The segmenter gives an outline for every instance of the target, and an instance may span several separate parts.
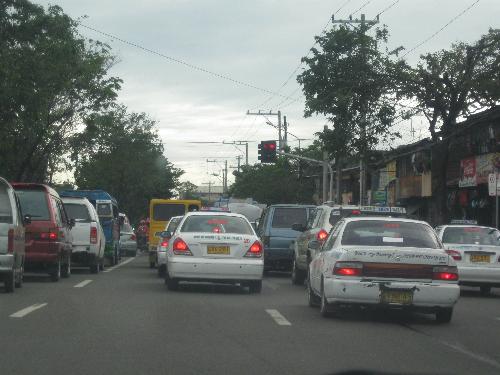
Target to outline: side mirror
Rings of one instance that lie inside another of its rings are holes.
[[[291,229],[296,231],[303,232],[307,229],[306,228],[303,224],[299,223],[296,223],[292,224],[292,225]]]
[[[312,250],[319,250],[321,247],[321,243],[317,240],[310,240],[308,244],[308,248]]]
[[[26,215],[23,217],[23,221],[24,225],[28,225],[31,224],[32,220],[32,216],[30,215]]]
[[[69,219],[68,224],[70,228],[73,228],[75,226],[76,222],[74,218],[70,218],[72,219]]]
[[[167,238],[168,239],[172,237],[172,233],[169,231],[163,231],[161,232],[160,232],[159,236],[163,238]]]

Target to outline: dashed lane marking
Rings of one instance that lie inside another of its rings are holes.
[[[266,309],[266,311],[274,320],[278,325],[285,326],[291,326],[291,324],[278,310],[272,309]]]
[[[87,279],[89,280],[85,280],[75,285],[74,284],[74,288],[82,288],[84,287],[93,281],[94,280]]]
[[[11,318],[22,318],[27,315],[47,305],[47,303],[38,303],[40,304],[35,304],[18,311],[10,315]]]
[[[119,264],[105,270],[102,272],[110,272],[114,270],[131,262],[134,260],[135,260],[135,258],[131,258],[129,259],[128,259]]]

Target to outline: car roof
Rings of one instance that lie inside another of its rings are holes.
[[[179,219],[183,218],[184,215],[180,216],[174,216],[170,218],[170,220],[175,219]]]
[[[66,197],[65,196],[61,197],[61,198],[63,202],[69,201],[67,202],[76,201],[81,201],[85,202],[86,201],[90,203],[86,197]]]
[[[43,191],[48,193],[54,196],[59,197],[59,195],[56,190],[47,185],[38,183],[32,183],[16,182],[11,183],[11,184],[15,190],[23,189],[34,190]]]
[[[240,214],[228,212],[212,211],[214,212],[201,211],[198,211],[194,212],[189,212],[184,215],[184,217],[197,216],[231,216],[243,218],[247,220],[245,216]]]
[[[402,222],[415,223],[429,225],[427,222],[419,220],[404,218],[395,217],[381,216],[357,216],[353,217],[348,217],[343,219],[347,222],[360,221],[397,221]]]
[[[271,205],[267,208],[275,207],[279,207],[279,208],[283,207],[288,208],[316,208],[316,206],[314,205],[296,204],[275,204]]]
[[[460,228],[461,227],[474,227],[490,229],[495,229],[497,228],[486,226],[484,226],[472,224],[467,225],[467,224],[449,224],[444,225],[441,225],[437,227],[443,228],[456,227]]]

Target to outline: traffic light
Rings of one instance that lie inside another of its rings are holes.
[[[259,145],[258,146],[258,154],[259,154],[258,158],[261,162],[262,163],[275,163],[276,161],[276,141],[272,140],[268,141],[261,141]]]

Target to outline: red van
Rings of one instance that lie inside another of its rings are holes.
[[[42,184],[28,183],[12,183],[20,202],[23,214],[31,218],[31,223],[26,225],[25,238],[26,243],[25,258],[25,269],[29,271],[40,270],[48,272],[51,277],[52,281],[57,281],[62,277],[69,277],[71,270],[70,262],[72,249],[71,227],[74,225],[74,221],[70,221],[67,216],[62,202],[57,192],[48,186]]]

